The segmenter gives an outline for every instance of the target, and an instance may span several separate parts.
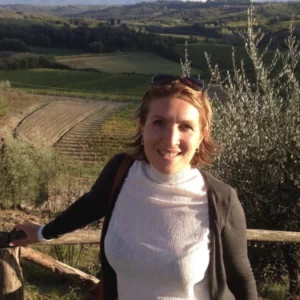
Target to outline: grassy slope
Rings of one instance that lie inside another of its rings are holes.
[[[76,71],[62,70],[40,69],[32,69],[30,70],[6,71],[0,71],[0,80],[9,80],[13,87],[28,88],[38,90],[53,90],[57,89],[58,90],[62,89],[68,91],[72,91],[75,93],[85,92],[89,93],[93,92],[104,93],[120,93],[136,95],[142,95],[149,85],[151,76],[142,75],[120,74],[103,73],[97,72]]]
[[[218,64],[221,70],[225,70],[232,69],[231,55],[232,51],[232,46],[228,45],[220,44],[190,44],[188,47],[189,55],[189,59],[193,62],[202,67],[206,71],[208,67],[205,56],[205,52],[211,56],[211,61],[213,65]],[[240,58],[244,57],[245,59],[246,66],[249,66],[250,62],[247,56],[245,49],[241,48],[236,49],[237,58],[241,59]],[[176,45],[176,50],[179,54],[183,55],[184,51],[184,45]]]
[[[216,42],[219,40],[216,38],[208,38],[204,36],[196,35],[177,34],[162,33],[158,33],[156,34],[162,36],[166,37],[170,37],[181,38],[188,40],[189,40],[190,37],[196,38],[199,41],[204,41],[206,39],[210,41]]]
[[[205,56],[206,52],[210,57],[211,62],[212,66],[217,64],[220,70],[231,70],[233,66],[232,65],[232,45],[216,44],[190,44],[188,47],[189,55],[189,59],[193,62],[202,67],[205,75],[208,76],[208,65]],[[238,46],[240,47],[235,47],[235,56],[237,64],[238,64],[243,60],[246,69],[252,69],[252,63],[244,47]],[[184,55],[184,45],[176,45],[176,50],[180,55]],[[266,61],[271,61],[273,55],[273,51],[269,51],[266,56]]]
[[[103,72],[118,73],[126,72],[127,73],[133,72],[139,74],[148,74],[152,75],[160,73],[181,74],[181,67],[179,62],[177,63],[169,60],[153,53],[145,52],[132,52],[130,53],[124,53],[108,54],[83,57],[73,57],[63,58],[59,59],[59,62],[64,63],[71,66],[75,68],[95,68]]]

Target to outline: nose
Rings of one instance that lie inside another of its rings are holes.
[[[180,133],[179,129],[175,126],[170,126],[166,129],[165,134],[165,141],[168,147],[173,147],[179,145],[180,141]]]

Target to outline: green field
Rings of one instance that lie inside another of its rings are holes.
[[[190,44],[188,47],[189,59],[198,66],[202,67],[204,71],[208,72],[208,65],[205,57],[205,53],[211,56],[211,61],[212,65],[218,64],[220,70],[228,70],[232,69],[232,45],[216,44]],[[246,50],[242,47],[236,47],[236,57],[237,61],[241,61],[243,58],[246,68],[250,68],[252,67],[250,59],[247,55]],[[182,55],[184,54],[184,45],[176,45],[176,49],[179,54]]]
[[[151,76],[131,74],[116,74],[96,72],[62,70],[46,69],[32,69],[30,70],[6,71],[0,71],[0,81],[7,80],[11,82],[12,87],[44,91],[49,90],[70,92],[77,93],[102,93],[121,94],[137,96],[141,96],[148,87],[151,80]]]
[[[129,53],[120,53],[108,54],[85,56],[82,57],[78,56],[63,58],[58,59],[59,62],[66,64],[72,67],[80,69],[89,68],[94,68],[101,71],[105,72],[114,73],[130,73],[154,75],[160,73],[181,74],[181,69],[180,62],[177,63],[162,57],[153,53],[145,52],[131,52]]]
[[[208,76],[208,65],[205,56],[206,52],[210,57],[211,62],[212,66],[218,65],[219,69],[222,71],[232,70],[233,66],[232,61],[232,46],[223,44],[190,44],[188,47],[189,59],[198,66],[202,68],[205,75],[203,77]],[[235,47],[235,57],[238,66],[243,59],[244,63],[245,69],[252,70],[252,63],[244,47],[240,46]],[[176,46],[176,50],[180,55],[184,55],[184,45],[178,44]],[[265,58],[265,62],[271,62],[273,55],[273,51],[268,51],[268,52]]]
[[[18,25],[26,27],[28,26],[41,24],[42,23],[46,23],[40,20],[36,20],[27,18],[26,19],[22,18],[14,18],[10,19],[6,18],[5,21],[5,23]]]
[[[171,37],[180,38],[182,38],[187,40],[191,37],[195,38],[199,41],[200,41],[204,42],[202,41],[206,40],[214,42],[217,42],[218,40],[217,38],[205,37],[206,36],[192,35],[180,34],[158,33],[154,33],[161,36]]]

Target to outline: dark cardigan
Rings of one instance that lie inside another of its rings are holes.
[[[210,261],[208,269],[211,300],[257,300],[256,285],[249,262],[247,254],[246,224],[243,210],[234,189],[220,181],[205,171],[200,170],[205,182],[209,206],[210,234]],[[43,231],[44,238],[53,238],[63,234],[83,227],[92,222],[105,216],[100,243],[101,261],[105,296],[105,300],[114,300],[117,296],[117,280],[116,273],[109,264],[106,257],[104,249],[104,240],[112,213],[118,196],[128,172],[127,170],[109,204],[108,203],[111,193],[114,180],[119,166],[124,157],[124,154],[119,154],[109,161],[93,186],[90,192],[81,197],[54,220],[46,225]]]

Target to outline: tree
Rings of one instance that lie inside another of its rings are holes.
[[[0,51],[6,50],[18,52],[31,52],[31,49],[22,41],[18,39],[12,38],[5,38],[2,40],[0,40]]]
[[[288,51],[282,53],[277,49],[271,63],[266,64],[263,59],[269,46],[261,50],[259,46],[264,34],[258,29],[254,29],[253,6],[248,11],[248,27],[241,35],[244,40],[246,49],[253,63],[254,69],[253,79],[247,78],[243,64],[236,66],[233,51],[233,72],[228,74],[223,78],[217,67],[211,66],[209,57],[207,57],[212,74],[212,80],[221,86],[227,94],[227,101],[221,103],[216,96],[213,100],[215,108],[215,116],[214,133],[216,141],[222,146],[222,152],[212,170],[216,175],[232,185],[237,189],[247,217],[248,227],[260,229],[299,231],[300,225],[300,99],[299,80],[296,76],[296,68],[300,58],[299,44],[293,35],[293,25],[290,26],[290,35],[286,42]],[[250,247],[249,252],[259,289],[262,283],[269,281],[282,283],[283,276],[289,276],[289,293],[294,297],[300,294],[299,270],[300,246],[295,244],[255,243],[254,247]]]
[[[94,41],[96,42],[92,42],[87,45],[86,50],[87,51],[91,53],[101,53],[103,50],[103,45],[101,41]]]

